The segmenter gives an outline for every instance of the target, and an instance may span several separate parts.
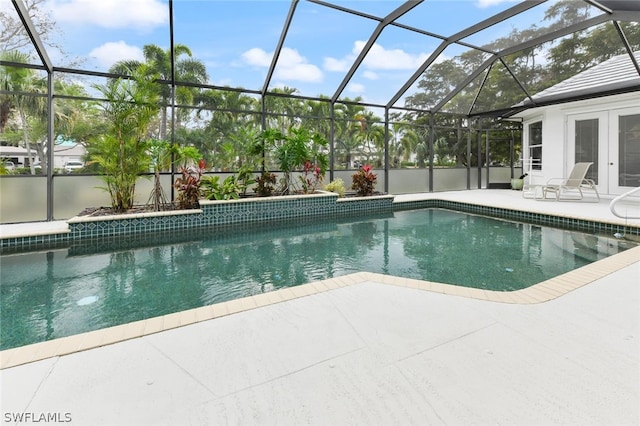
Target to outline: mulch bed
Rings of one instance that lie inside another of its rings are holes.
[[[96,217],[129,214],[151,213],[155,211],[152,205],[139,205],[135,206],[128,210],[119,212],[110,207],[95,207],[87,208],[78,214],[78,216],[91,216]],[[176,203],[169,203],[163,205],[159,211],[167,211],[178,210]]]
[[[123,212],[119,212],[110,207],[93,207],[87,208],[80,212],[77,216],[88,216],[97,217],[127,214],[131,214],[131,215],[143,213],[152,213],[154,210],[152,205],[137,205]],[[179,210],[176,203],[165,203],[159,211],[168,211]],[[345,198],[354,198],[361,197],[354,192],[345,193]],[[258,195],[252,194],[248,194],[241,197],[242,198],[254,198]],[[373,195],[375,196],[380,195],[384,195],[384,193],[376,191]]]

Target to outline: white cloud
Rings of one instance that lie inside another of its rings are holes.
[[[116,42],[108,42],[92,50],[89,54],[89,56],[94,57],[104,68],[108,68],[116,62],[122,60],[128,60],[132,59],[142,61],[144,60],[143,53],[139,47],[127,45],[123,40]]]
[[[498,5],[505,2],[514,2],[517,0],[477,0],[477,4],[476,2],[477,7],[482,8],[486,8]]]
[[[379,75],[376,73],[372,71],[364,71],[363,73],[363,77],[370,80],[375,80],[379,79]]]
[[[320,82],[323,80],[323,72],[315,65],[308,63],[307,59],[299,54],[297,50],[289,48],[283,48],[280,54],[274,76],[276,78],[289,81]],[[268,53],[260,48],[252,48],[241,55],[243,59],[247,64],[260,67],[269,67],[273,56],[273,52]]]
[[[245,62],[250,65],[262,67],[269,67],[273,53],[269,54],[263,50],[259,48],[252,48],[241,55]]]
[[[325,57],[323,61],[323,68],[328,71],[339,72],[346,72],[350,66],[353,61],[349,61],[347,58],[340,60],[333,58],[329,57]]]
[[[279,68],[276,70],[275,77],[283,79],[309,82],[321,82],[323,79],[322,71],[316,66],[312,64],[298,64],[288,67]]]
[[[108,28],[130,28],[145,30],[160,25],[165,25],[168,21],[168,7],[159,0],[55,0],[52,4],[54,18],[61,23],[73,23],[98,26]]]
[[[363,63],[368,69],[393,70],[414,70],[418,67],[428,58],[429,54],[423,53],[416,55],[408,53],[400,49],[386,49],[379,44],[375,43],[370,50]],[[361,50],[365,42],[355,42],[363,44],[357,50]]]
[[[425,53],[415,54],[408,53],[401,49],[387,49],[375,42],[362,63],[367,70],[413,70],[418,67],[428,58],[429,54]],[[366,41],[355,41],[351,53],[340,59],[328,57],[324,58],[324,68],[329,71],[347,71],[350,67],[366,44]],[[376,79],[377,75],[372,72],[364,76],[370,79]]]
[[[347,91],[352,93],[361,94],[365,92],[365,86],[359,83],[351,83],[346,87]]]

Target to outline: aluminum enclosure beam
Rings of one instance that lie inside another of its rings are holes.
[[[299,0],[292,0],[285,23],[284,25],[276,48],[267,74],[265,80],[261,93],[263,98],[267,91],[272,78],[285,40],[296,9],[299,2]]]
[[[12,0],[12,2],[25,28],[25,29],[35,48],[37,53],[46,69],[50,74],[53,70],[53,65],[47,53],[44,45],[28,13],[28,11],[22,0]]]

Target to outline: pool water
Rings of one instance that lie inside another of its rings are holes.
[[[231,232],[203,232],[194,240],[163,245],[142,245],[134,248],[114,249],[106,245],[95,249],[78,247],[0,256],[0,349],[6,349],[153,317],[360,271],[367,271],[491,290],[506,291],[521,289],[608,256],[633,247],[634,243],[606,236],[599,236],[439,209],[421,209],[365,218],[280,225],[269,229],[249,227]]]

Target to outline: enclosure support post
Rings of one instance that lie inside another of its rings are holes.
[[[330,103],[330,145],[329,147],[330,151],[329,174],[329,178],[330,182],[334,180],[335,158],[335,104],[332,100]]]
[[[434,117],[433,113],[429,113],[429,150],[428,148],[429,155],[429,192],[434,192],[434,184],[433,180],[434,172],[433,174],[434,156],[433,154],[434,150],[434,141],[435,137],[434,130]]]
[[[487,190],[489,188],[490,176],[490,157],[491,159],[489,148],[489,131],[485,129],[485,151],[486,173],[486,186]]]
[[[471,190],[471,165],[472,149],[471,144],[472,146],[472,129],[471,122],[468,118],[467,123],[468,128],[467,131],[467,190]]]
[[[174,36],[173,5],[173,0],[169,0],[169,14],[170,48],[171,72],[171,115],[172,113],[171,122],[171,139],[170,143],[172,147],[175,145],[175,118],[176,114],[175,107],[175,66],[174,43]],[[175,198],[175,189],[173,183],[175,180],[175,154],[172,148],[171,159],[171,182],[170,189],[171,187],[170,198],[171,202],[173,202]]]
[[[511,179],[515,178],[514,173],[514,158],[515,160],[514,151],[515,142],[514,139],[514,132],[512,128],[511,132],[510,145],[510,175]]]
[[[477,188],[480,189],[482,188],[482,152],[481,135],[481,131],[479,128],[477,131],[476,129],[477,151],[477,169],[478,177]],[[476,123],[480,124],[480,120]]]
[[[389,193],[389,108],[385,107],[385,130],[384,161],[384,174],[385,178],[384,191],[385,193]]]
[[[54,151],[55,147],[54,134],[54,105],[53,101],[54,79],[53,71],[48,70],[47,75],[47,82],[48,86],[47,91],[47,107],[48,111],[47,122],[47,141],[48,145],[46,162],[48,167],[47,168],[47,221],[51,221],[54,220],[54,199],[53,201],[54,185],[53,175],[54,167]]]

